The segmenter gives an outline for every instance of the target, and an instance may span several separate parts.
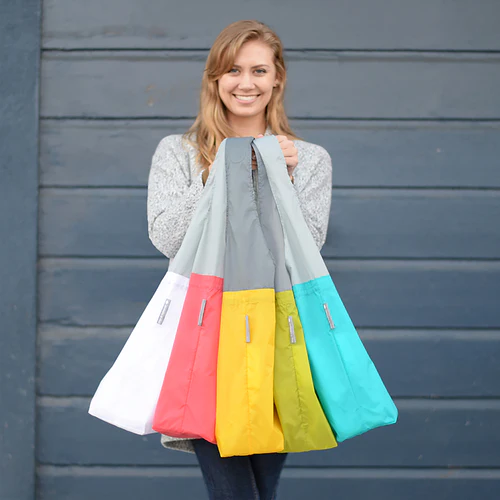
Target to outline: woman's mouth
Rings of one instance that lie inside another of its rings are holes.
[[[255,102],[257,98],[258,98],[260,94],[258,95],[243,95],[233,94],[233,95],[238,102],[246,104]]]

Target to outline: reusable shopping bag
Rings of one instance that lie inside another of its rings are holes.
[[[222,301],[223,272],[226,230],[226,168],[225,139],[221,144],[218,151],[218,161],[213,164],[210,172],[214,179],[211,205],[207,208],[208,212],[203,232],[192,268],[187,293],[169,363],[166,370],[153,421],[153,429],[172,437],[189,438],[202,438],[215,444],[215,417],[217,358]]]
[[[254,140],[262,158],[276,203],[284,233],[285,261],[291,279],[293,292],[302,325],[315,388],[324,411],[333,429],[338,443],[377,427],[396,423],[398,411],[357,333],[339,295],[303,216],[295,189],[289,181],[284,157],[276,137],[268,136]]]
[[[274,383],[273,388],[275,402],[284,436],[284,452],[298,452],[331,448],[338,446],[332,430],[315,392],[300,317],[296,306],[291,283],[285,263],[284,238],[280,218],[262,159],[257,144],[253,143],[258,167],[254,172],[257,179],[257,204],[260,221],[265,239],[275,262],[275,292],[276,310]]]
[[[213,193],[213,176],[209,176],[180,248],[174,258],[170,260],[168,270],[142,314],[114,363],[101,381],[91,401],[88,412],[95,417],[128,431],[141,435],[156,433],[152,426],[154,414],[175,338],[188,289],[189,280],[197,249],[205,227],[205,222]],[[213,165],[223,162],[223,156],[217,155]]]
[[[274,263],[264,238],[258,216],[252,181],[251,154],[251,137],[227,139],[226,147],[227,213],[227,226],[223,292],[217,372],[216,439],[221,457],[277,452],[284,450],[284,438],[274,404],[273,393],[275,319]]]

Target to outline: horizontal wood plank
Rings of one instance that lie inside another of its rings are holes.
[[[398,330],[360,330],[359,335],[385,384],[392,396],[500,397],[500,362],[500,331]],[[40,326],[38,337],[38,394],[53,396],[91,396],[117,357],[131,332],[131,328],[80,328],[45,325]]]
[[[184,468],[178,468],[162,467],[161,471],[154,469],[147,470],[143,468],[77,467],[65,467],[39,466],[37,472],[37,500],[108,500],[112,499],[129,500],[136,500],[141,497],[150,500],[158,500],[168,498],[186,498],[200,500],[208,500],[204,483],[198,467]]]
[[[333,187],[434,187],[500,188],[500,123],[494,122],[368,121],[290,120],[294,131],[304,140],[322,145],[329,151],[333,166]],[[146,187],[153,153],[160,140],[167,135],[185,133],[191,124],[192,120],[88,120],[56,120],[46,119],[41,121],[40,152],[40,182],[41,186]]]
[[[420,118],[500,119],[500,101],[496,97],[500,82],[500,54],[415,53],[299,51],[287,54],[288,80],[285,102],[288,115],[295,118]],[[183,118],[197,115],[199,92],[206,56],[204,51],[158,51],[148,52],[126,51],[81,51],[75,52],[44,52],[41,70],[41,81],[44,91],[41,96],[41,117],[158,117]]]
[[[451,500],[470,500],[475,497],[484,500],[496,500],[500,481],[499,470],[402,469],[354,469],[344,468],[315,470],[290,468],[285,465],[280,481],[278,495],[289,500],[301,500],[314,493],[314,498],[320,500],[332,500],[332,492],[339,498],[383,498],[387,500],[418,500],[425,496],[430,499]],[[114,497],[123,500],[133,500],[144,497],[154,500],[164,498],[166,490],[171,498],[195,498],[199,500],[207,499],[200,470],[196,467],[187,468],[167,467],[156,468],[114,467],[66,467],[40,466],[38,470],[39,486],[39,499],[44,500],[107,500]]]
[[[350,466],[388,466],[427,467],[460,466],[500,467],[500,456],[497,451],[500,444],[500,400],[416,400],[394,399],[399,411],[398,422],[394,425],[378,428],[339,444],[337,448],[319,452],[289,454],[288,465],[313,467]],[[44,397],[39,399],[37,412],[39,416],[37,458],[42,464],[65,465],[84,464],[182,465],[196,462],[193,455],[165,449],[160,443],[158,434],[138,436],[108,424],[88,414],[89,398],[54,398]]]
[[[500,309],[497,304],[500,293],[500,261],[475,262],[471,261],[327,260],[326,264],[352,320],[357,327],[466,328],[500,328]],[[136,323],[167,270],[168,259],[47,259],[39,261],[39,321],[78,326],[124,326]]]
[[[354,469],[344,468],[311,470],[291,468],[285,465],[279,484],[278,497],[289,500],[302,500],[314,494],[314,500],[331,500],[332,496],[343,499],[354,498],[383,498],[387,500],[419,500],[423,497],[442,500],[497,500],[500,484],[500,474],[498,470],[408,469]],[[163,467],[159,468],[111,467],[66,467],[40,466],[38,470],[38,499],[43,500],[106,500],[118,498],[122,500],[135,500],[140,497],[154,500],[167,498],[187,498],[199,500],[208,499],[198,467],[183,468]]]
[[[207,4],[192,0],[182,2],[172,9],[162,2],[108,1],[105,10],[97,0],[88,0],[84,3],[73,0],[44,0],[43,5],[43,47],[48,48],[183,48],[207,48],[211,46],[218,32],[237,19],[262,19],[277,31],[287,49],[305,48],[409,49],[498,50],[500,46],[496,21],[500,15],[498,3],[493,0],[483,0],[478,4],[463,0],[456,0],[451,4],[443,0],[420,0],[418,4],[409,0],[400,1],[380,0],[375,3],[368,0],[357,1],[353,12],[352,4],[343,2],[327,3],[317,0],[306,3],[296,0],[287,1],[287,15],[284,19],[281,3],[256,0],[250,4],[241,0],[230,2],[214,0]],[[309,24],[303,24],[306,17]]]
[[[500,258],[500,191],[472,191],[370,190],[334,189],[327,239],[322,249],[322,257],[349,258]],[[40,191],[40,244],[39,251],[42,256],[91,256],[144,257],[161,255],[148,238],[146,210],[146,189],[65,189],[47,188]]]

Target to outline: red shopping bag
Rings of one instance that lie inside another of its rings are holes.
[[[226,139],[220,146],[210,173],[213,178],[213,194],[202,236],[199,243],[176,336],[153,419],[153,429],[171,437],[188,438],[203,438],[215,444],[215,419],[217,359],[222,301],[224,256],[226,229],[226,214],[225,151]]]
[[[192,273],[172,352],[158,401],[153,421],[153,429],[169,436],[187,438],[203,438],[215,444],[215,415],[217,360],[222,300],[222,278]]]

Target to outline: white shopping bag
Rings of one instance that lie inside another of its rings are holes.
[[[128,431],[141,435],[155,433],[151,425],[172,350],[187,292],[189,281],[200,240],[203,234],[214,192],[214,173],[220,168],[225,168],[224,148],[219,147],[200,199],[178,252],[170,262],[168,270],[140,318],[115,362],[100,383],[92,399],[88,412],[95,417]]]
[[[141,435],[156,433],[152,428],[152,420],[169,360],[187,291],[189,279],[172,271],[168,271],[148,304],[115,362],[100,383],[91,401],[89,413],[98,418],[128,431]]]

